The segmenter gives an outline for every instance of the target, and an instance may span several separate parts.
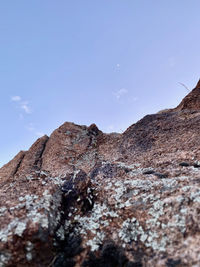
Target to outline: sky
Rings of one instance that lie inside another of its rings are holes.
[[[11,159],[21,150],[27,150],[37,138],[45,134],[49,135],[54,130],[66,121],[72,122],[83,125],[94,123],[104,132],[122,132],[129,126],[148,114],[155,113],[162,109],[175,107],[188,92],[181,82],[191,90],[197,82],[200,76],[200,52],[199,48],[200,38],[200,19],[199,14],[200,0],[170,0],[166,1],[154,0],[54,0],[36,0],[32,1],[22,0],[17,1],[9,0],[0,2],[0,121],[1,125],[0,142],[0,167]]]

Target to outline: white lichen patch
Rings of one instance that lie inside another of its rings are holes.
[[[10,254],[6,252],[7,253],[0,252],[0,267],[5,267],[11,258],[11,255]]]
[[[83,236],[83,238],[87,239],[89,235],[89,232],[92,236],[92,238],[87,240],[87,245],[90,246],[92,251],[97,250],[102,242],[105,236],[105,234],[104,230],[99,230],[105,228],[109,226],[110,224],[110,219],[116,218],[120,217],[119,216],[116,211],[115,211],[108,207],[105,203],[101,204],[99,203],[95,203],[92,211],[91,214],[87,214],[86,216],[75,215],[73,219],[73,223],[78,223],[75,230]],[[65,222],[65,231],[69,231],[71,225],[70,221],[66,221],[68,222]]]
[[[120,239],[124,242],[127,243],[134,241],[137,241],[139,235],[142,235],[144,232],[142,228],[139,224],[139,223],[136,218],[132,217],[134,218],[129,218],[122,223],[122,228],[119,232],[118,234]]]
[[[59,226],[61,227],[56,231],[56,235],[59,240],[64,240],[65,238],[65,230],[63,226]]]
[[[3,207],[0,208],[0,216],[3,216],[7,210],[7,208],[3,206]]]
[[[86,245],[90,246],[91,250],[91,251],[95,251],[99,249],[99,247],[102,243],[105,237],[105,233],[101,232],[96,232],[96,234],[93,239],[88,240],[86,244]]]
[[[58,189],[53,195],[47,190],[44,191],[42,196],[32,194],[28,194],[23,196],[21,195],[18,199],[18,204],[12,207],[8,210],[11,212],[24,208],[27,215],[22,217],[17,217],[13,220],[4,228],[0,230],[0,242],[4,242],[4,243],[13,238],[14,235],[21,237],[26,229],[28,224],[31,224],[33,228],[35,223],[36,229],[40,227],[45,230],[49,229],[52,234],[59,222],[61,214],[60,213],[59,208],[61,204],[62,197],[61,191]],[[0,211],[5,212],[6,210],[3,206]],[[50,183],[53,178],[49,178]],[[56,183],[61,180],[57,179]]]
[[[141,165],[140,163],[130,164],[132,165],[127,165],[127,164],[123,162],[119,162],[118,160],[117,165],[117,166],[124,169],[124,168],[128,169],[133,170],[137,168]]]
[[[164,251],[173,246],[173,243],[177,241],[175,237],[178,236],[184,238],[183,235],[186,230],[186,219],[188,212],[188,198],[185,197],[184,192],[188,192],[186,193],[194,203],[200,202],[200,191],[195,189],[196,186],[185,185],[193,178],[188,176],[183,176],[161,179],[152,176],[148,180],[144,178],[143,172],[148,169],[136,168],[132,168],[127,174],[126,179],[116,177],[111,179],[109,178],[105,181],[98,180],[98,184],[104,185],[104,195],[109,194],[108,203],[111,203],[112,208],[116,215],[120,214],[121,228],[118,233],[118,236],[124,247],[132,242],[142,242],[145,246],[157,251]],[[108,229],[114,225],[119,225],[119,217],[112,218],[112,220],[105,220],[103,225],[101,220],[102,216],[98,216],[98,214],[94,208],[90,217],[91,219],[94,214],[97,219],[92,224],[88,221],[88,228],[82,228],[81,233],[87,235],[89,228],[93,234],[98,232],[99,227],[104,227],[104,233],[109,233]],[[131,211],[131,209],[137,207],[139,205],[140,209],[146,210],[146,220],[143,220],[142,218],[137,219]],[[130,217],[128,219],[126,214],[123,216],[122,210],[129,210]],[[94,244],[94,248],[98,247],[97,243],[92,239],[86,244]],[[101,214],[106,214],[102,204],[102,209]],[[76,219],[80,220],[82,225],[81,218],[77,217]],[[142,224],[139,222],[142,220]]]
[[[26,228],[26,223],[24,222],[19,222],[17,225],[17,226],[14,233],[19,236],[21,237],[22,236],[24,231]]]
[[[117,177],[118,170],[112,173],[111,177],[105,179],[105,175],[99,173],[97,179],[92,181],[96,197],[93,199],[88,196],[93,192],[89,187],[87,190],[88,197],[84,198],[89,201],[92,207],[94,200],[95,202],[93,208],[85,213],[82,213],[79,206],[81,201],[81,196],[75,207],[71,207],[64,226],[58,226],[63,214],[60,207],[62,197],[61,192],[54,195],[48,190],[44,191],[42,196],[30,195],[20,196],[18,204],[10,211],[14,213],[16,209],[26,209],[26,218],[17,218],[8,225],[7,228],[0,231],[0,242],[6,242],[14,233],[19,236],[22,236],[29,222],[33,224],[41,226],[45,230],[54,229],[49,232],[55,234],[59,240],[63,240],[72,230],[81,235],[83,242],[83,247],[89,246],[92,252],[98,250],[104,240],[111,237],[125,248],[140,243],[145,247],[150,248],[156,252],[168,252],[179,239],[181,243],[186,231],[187,217],[189,213],[192,216],[200,201],[200,191],[197,184],[187,185],[192,182],[192,178],[188,176],[183,176],[161,179],[151,175],[147,176],[143,175],[144,171],[151,170],[138,167],[140,166],[122,164],[118,162],[114,165],[119,168],[120,177]],[[60,177],[55,178],[45,177],[45,188],[49,183],[61,186],[65,180]],[[28,261],[31,261],[34,255],[31,244],[27,244],[25,254]],[[75,171],[73,178],[75,179],[79,171]],[[6,212],[2,206],[0,214]],[[102,166],[108,164],[108,162],[104,162]],[[122,169],[127,168],[127,172]],[[116,172],[116,177],[112,174]]]
[[[198,189],[194,192],[195,191],[191,192],[190,197],[190,198],[192,201],[200,203],[200,189],[199,191]]]
[[[31,251],[33,250],[34,246],[34,245],[31,241],[27,241],[26,244],[26,251],[30,252]]]
[[[33,257],[33,253],[32,252],[34,248],[34,244],[32,242],[28,241],[27,241],[25,249],[26,251],[26,257],[27,261],[32,261]]]
[[[33,257],[33,256],[31,252],[27,252],[26,255],[27,262],[28,261],[32,261]]]
[[[13,232],[17,227],[19,223],[19,219],[17,218],[15,219],[8,224],[7,227],[1,230],[0,231],[0,241],[3,242],[7,242],[8,238],[10,238],[13,234]]]

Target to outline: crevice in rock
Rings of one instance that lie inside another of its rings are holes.
[[[42,157],[44,153],[48,140],[49,142],[49,138],[50,137],[46,136],[46,139],[42,145],[41,151],[39,153],[37,158],[34,163],[34,166],[36,166],[40,169],[42,165]]]
[[[97,253],[90,252],[87,257],[84,261],[82,265],[82,267],[115,267],[141,267],[143,266],[142,262],[142,258],[138,259],[134,261],[129,261],[125,254],[124,249],[118,246],[112,241],[106,241],[101,247]]]
[[[93,189],[91,188],[91,184],[86,173],[84,171],[80,170],[77,173],[71,174],[66,177],[66,180],[63,185],[61,189],[63,193],[63,201],[62,199],[63,208],[66,217],[72,206],[77,206],[79,210],[83,213],[87,212],[93,208],[95,198],[93,193]]]
[[[17,173],[22,163],[26,153],[25,151],[24,153],[20,159],[14,171],[13,172],[12,177],[14,177]]]
[[[95,197],[94,197],[92,188],[90,188],[91,185],[85,172],[81,170],[80,171],[71,174],[66,177],[66,182],[61,186],[62,196],[61,205],[59,210],[60,214],[60,218],[59,222],[54,231],[53,237],[54,241],[54,248],[52,252],[55,255],[53,260],[49,266],[56,267],[66,267],[64,266],[73,267],[76,265],[75,257],[80,254],[81,254],[83,250],[82,245],[82,239],[79,232],[77,231],[78,223],[75,222],[71,223],[66,227],[69,221],[69,213],[73,212],[74,207],[79,210],[80,214],[85,214],[93,208],[94,202]]]
[[[72,232],[74,231],[72,229],[71,233],[67,233],[63,239],[64,240],[61,240],[57,238],[56,240],[56,244],[57,244],[55,248],[56,254],[54,260],[50,266],[57,267],[63,267],[67,266],[70,267],[74,267],[76,263],[75,262],[74,257],[81,253],[83,250],[82,245],[81,247],[82,240],[80,236]]]

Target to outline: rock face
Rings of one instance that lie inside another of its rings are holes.
[[[105,134],[99,130],[94,123],[89,127],[77,125],[67,122],[53,132],[50,137],[45,136],[37,140],[28,151],[22,151],[11,161],[0,169],[0,266],[52,266],[56,267],[69,266],[97,267],[104,266],[110,267],[153,266],[200,266],[200,140],[199,136],[200,128],[200,81],[192,92],[188,94],[176,108],[158,114],[148,115],[135,124],[131,126],[122,134],[113,133]]]
[[[196,86],[182,101],[177,107],[176,110],[185,110],[189,109],[192,110],[196,110],[200,109],[200,79]]]

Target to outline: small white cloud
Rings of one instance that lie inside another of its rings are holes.
[[[26,112],[24,113],[30,114],[31,112],[31,110],[28,104],[28,102],[21,102],[20,105],[21,109],[22,109]]]
[[[119,100],[122,96],[128,93],[128,90],[124,88],[119,89],[117,92],[114,93],[115,97]]]
[[[121,66],[118,62],[114,67],[114,71],[118,71],[116,72],[120,71],[120,66]]]
[[[28,102],[27,101],[23,101],[21,97],[19,96],[12,96],[11,99],[11,101],[16,102],[18,103],[18,107],[20,107],[24,112],[28,114],[32,113],[31,109]],[[24,118],[23,117],[22,113],[21,115],[20,113],[20,119]]]
[[[21,101],[21,97],[19,96],[12,96],[11,99],[11,101],[16,102],[17,102]]]

